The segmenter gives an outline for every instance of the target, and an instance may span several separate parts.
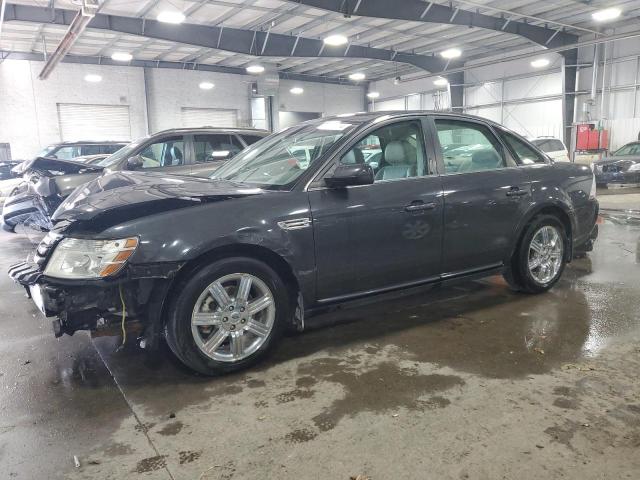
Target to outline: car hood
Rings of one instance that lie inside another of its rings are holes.
[[[45,157],[37,157],[34,159],[23,162],[13,168],[11,172],[18,174],[22,174],[28,171],[35,171],[40,172],[48,176],[71,174],[81,173],[83,171],[101,171],[102,167],[88,165],[80,162],[69,161]]]
[[[594,165],[599,166],[608,165],[618,163],[627,163],[631,164],[640,162],[640,156],[619,156],[617,157],[606,157],[598,161],[594,162],[593,161]]]
[[[248,188],[240,184],[226,181],[156,173],[118,172],[102,176],[77,189],[61,204],[52,217],[55,222],[65,221],[80,222],[91,221],[104,228],[136,218],[213,201],[219,201],[265,193],[262,189]]]

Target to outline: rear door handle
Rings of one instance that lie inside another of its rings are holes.
[[[436,208],[436,203],[434,202],[425,203],[421,202],[420,203],[414,202],[404,207],[405,211],[410,212],[423,211],[428,210],[432,210]]]
[[[522,190],[518,187],[513,187],[508,191],[506,192],[506,196],[511,197],[517,197],[529,195],[527,190]]]

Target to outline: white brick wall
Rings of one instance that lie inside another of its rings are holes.
[[[13,158],[30,158],[44,146],[51,143],[60,141],[60,135],[57,108],[57,103],[75,103],[117,105],[129,105],[132,137],[135,138],[146,134],[146,110],[142,69],[125,67],[93,66],[70,64],[59,64],[47,81],[40,81],[37,77],[43,66],[43,62],[31,62],[15,60],[6,60],[0,66],[0,142],[7,142],[11,144]],[[99,73],[104,79],[99,83],[87,83],[83,77],[88,73]]]
[[[43,146],[60,140],[57,103],[129,105],[132,137],[136,138],[160,130],[182,126],[182,107],[237,109],[240,125],[250,125],[249,84],[256,77],[188,70],[147,69],[147,91],[145,96],[144,69],[122,66],[99,66],[61,63],[47,81],[36,79],[44,63],[15,60],[0,62],[0,143],[10,142],[13,158],[32,158]],[[362,87],[281,80],[275,106],[282,110],[309,112],[319,112],[324,115],[362,111],[364,91]],[[88,73],[99,73],[104,79],[99,83],[87,83],[83,77]],[[210,81],[216,85],[212,90],[201,90],[198,85],[203,81]],[[293,95],[289,91],[293,85],[303,86],[304,95]],[[147,124],[147,99],[150,120]]]

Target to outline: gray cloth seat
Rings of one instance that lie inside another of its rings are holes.
[[[384,148],[384,154],[383,167],[377,172],[375,180],[389,180],[403,178],[413,177],[417,176],[416,166],[417,164],[417,154],[416,150],[411,144],[406,141],[392,141]]]
[[[501,157],[492,149],[488,149],[484,150],[480,150],[473,153],[470,158],[464,160],[459,167],[458,172],[470,172],[495,169],[503,166]]]

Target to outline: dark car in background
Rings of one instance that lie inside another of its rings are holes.
[[[268,135],[266,131],[249,129],[193,128],[166,130],[132,142],[106,158],[90,165],[48,157],[41,157],[25,163],[22,171],[27,181],[28,189],[6,199],[3,207],[2,220],[4,230],[12,231],[18,224],[28,222],[41,229],[48,229],[49,219],[62,200],[78,187],[106,173],[127,170],[152,171],[161,171],[168,174],[180,174],[200,176],[207,175],[241,151],[247,146]]]
[[[585,165],[555,163],[521,137],[491,121],[465,115],[434,112],[387,112],[325,118],[304,123],[259,141],[206,178],[122,171],[101,177],[71,194],[54,214],[55,226],[38,247],[33,260],[11,266],[9,275],[26,288],[41,311],[54,319],[55,335],[71,334],[80,329],[115,335],[123,329],[138,332],[150,348],[163,336],[178,358],[194,370],[209,375],[243,369],[263,356],[289,325],[302,329],[307,316],[346,302],[417,287],[502,273],[513,288],[530,293],[545,292],[557,282],[574,250],[595,239],[598,208],[593,172]],[[382,151],[375,167],[366,161],[363,151],[374,145]],[[450,154],[462,144],[473,145],[473,153]]]
[[[640,141],[635,141],[627,144],[601,160],[593,163],[594,173],[595,173],[597,185],[603,187],[610,185],[618,185],[622,186],[627,185],[632,186],[636,186],[640,185]]]

